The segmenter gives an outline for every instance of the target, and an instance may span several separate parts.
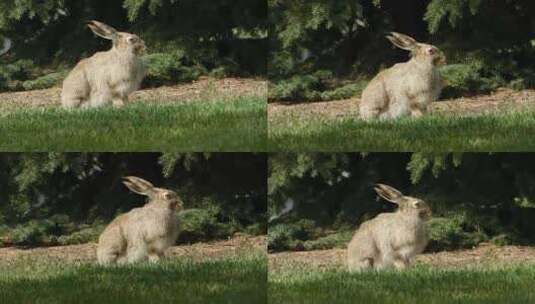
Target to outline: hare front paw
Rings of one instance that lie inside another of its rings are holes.
[[[415,118],[419,118],[423,116],[424,114],[424,112],[422,110],[418,109],[417,110],[413,110],[411,113],[411,117]]]
[[[114,99],[112,102],[114,107],[119,108],[119,107],[123,107],[125,105],[125,101],[122,99]]]

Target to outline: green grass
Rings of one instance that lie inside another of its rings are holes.
[[[133,266],[115,267],[106,268],[89,264],[78,265],[39,261],[18,261],[11,265],[0,266],[0,303],[96,303],[100,304],[115,303],[266,303],[266,284],[267,263],[265,254],[258,253],[228,259],[197,263],[181,259],[154,265],[146,263]]]
[[[533,287],[535,280],[535,266],[525,266],[490,270],[440,270],[421,267],[402,272],[387,272],[349,273],[345,271],[337,270],[324,271],[296,270],[289,272],[269,274],[268,297],[270,304],[281,303],[289,304],[294,303],[342,303],[391,304],[478,303],[484,304],[495,303],[535,303],[535,291]]]
[[[386,121],[366,122],[355,119],[332,120],[319,118],[306,120],[290,115],[282,117],[269,124],[269,131],[268,150],[273,151],[376,151],[418,151],[422,152],[453,151],[482,151],[486,152],[495,151],[533,151],[535,147],[535,111],[521,111],[500,115],[496,114],[480,116],[429,116],[418,119],[407,118],[394,121]]]
[[[190,151],[265,151],[267,126],[266,115],[266,100],[261,97],[244,97],[229,101],[212,101],[162,105],[138,103],[119,109],[111,107],[95,109],[69,111],[57,108],[16,110],[0,117],[0,151]]]

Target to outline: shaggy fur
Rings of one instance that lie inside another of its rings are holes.
[[[166,249],[175,243],[178,233],[178,224],[176,214],[184,205],[175,192],[165,189],[155,187],[149,182],[137,177],[125,177],[124,183],[132,192],[148,196],[149,202],[141,208],[136,208],[125,214],[119,216],[109,224],[100,236],[97,251],[98,264],[105,265],[119,263],[132,263],[146,260],[148,256],[150,262],[155,262],[162,258]]]
[[[110,51],[96,53],[91,57],[80,61],[63,82],[63,88],[61,98],[62,106],[66,108],[87,107],[99,107],[111,103],[115,106],[121,106],[128,102],[128,96],[138,89],[145,75],[145,68],[140,57],[147,50],[144,41],[134,34],[118,32],[113,28],[97,21],[89,21],[88,26],[96,35],[113,41],[113,47]]]
[[[360,105],[360,115],[362,119],[369,120],[378,118],[383,119],[399,118],[405,116],[420,117],[426,113],[429,104],[438,99],[443,85],[437,67],[446,63],[445,55],[436,47],[432,45],[420,43],[408,36],[393,32],[387,38],[396,46],[411,52],[411,59],[404,63],[399,63],[388,69],[381,72],[375,77],[370,82],[363,92]]]
[[[380,197],[398,205],[398,210],[393,213],[384,213],[362,224],[354,235],[348,246],[347,251],[348,266],[350,271],[358,271],[370,269],[381,269],[391,267],[398,269],[403,269],[409,266],[413,257],[423,251],[428,241],[425,225],[425,221],[430,217],[431,211],[428,205],[423,201],[413,197],[405,196],[397,190],[387,185],[377,184],[375,190]]]

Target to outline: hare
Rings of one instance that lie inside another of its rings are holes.
[[[174,191],[155,187],[149,182],[137,177],[127,176],[123,182],[131,191],[148,197],[148,203],[144,206],[130,211],[115,218],[105,229],[99,238],[97,250],[97,257],[99,264],[104,265],[117,263],[122,264],[143,261],[148,257],[149,261],[155,262],[162,258],[166,249],[175,243],[178,233],[178,225],[177,218],[175,213],[183,208],[183,203]]]
[[[95,34],[113,42],[113,46],[110,51],[96,53],[92,57],[81,60],[64,80],[61,98],[63,108],[90,107],[99,107],[111,103],[115,106],[122,106],[128,102],[128,96],[138,89],[146,73],[145,68],[140,57],[146,52],[145,42],[136,35],[118,31],[107,25],[97,21],[90,21],[87,25]]]
[[[354,235],[347,248],[348,266],[350,271],[360,271],[374,268],[379,269],[394,267],[398,269],[403,269],[409,266],[413,257],[423,251],[428,242],[425,226],[425,222],[431,215],[431,211],[428,205],[423,201],[413,197],[405,196],[399,191],[387,185],[377,184],[374,189],[380,197],[398,205],[398,210],[393,213],[384,213],[362,224]]]
[[[436,46],[420,43],[408,36],[393,31],[387,38],[397,47],[411,52],[411,58],[408,62],[396,64],[390,68],[381,72],[372,79],[363,92],[359,109],[361,118],[367,120],[378,118],[387,119],[397,118],[410,115],[415,118],[420,117],[425,114],[430,103],[437,100],[442,89],[443,84],[438,71],[438,67],[446,63],[446,59],[443,53]]]

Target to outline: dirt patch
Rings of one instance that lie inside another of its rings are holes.
[[[217,79],[205,77],[201,77],[200,79],[191,83],[140,90],[132,94],[131,99],[132,102],[151,102],[155,103],[170,102],[204,101],[215,98],[220,99],[231,99],[240,96],[267,96],[267,82],[261,79],[241,78],[231,78]],[[60,105],[61,88],[58,87],[50,89],[18,92],[8,92],[0,93],[0,109],[10,109],[25,107],[56,107]]]
[[[359,99],[344,99],[346,100],[341,100],[317,102],[297,103],[268,103],[268,120],[271,121],[287,116],[293,116],[299,119],[306,119],[316,117],[330,119],[336,119],[353,118],[358,117],[358,103]]]
[[[132,99],[134,101],[166,102],[187,101],[204,101],[215,98],[220,99],[233,99],[240,96],[267,96],[267,81],[259,79],[235,78],[214,79],[212,78],[203,77],[192,83],[173,86],[167,86],[151,89],[141,90],[133,94]]]
[[[535,90],[516,91],[509,89],[500,89],[491,94],[437,101],[431,104],[430,112],[439,115],[478,115],[523,109],[528,108],[535,109]],[[320,117],[328,119],[335,119],[354,118],[358,117],[358,108],[359,98],[353,98],[342,100],[319,102],[285,103],[276,102],[268,104],[268,117],[270,121],[274,120],[284,115],[291,115],[304,118],[316,117]]]
[[[434,267],[449,268],[468,268],[486,266],[500,266],[531,263],[529,264],[535,264],[535,248],[526,246],[498,246],[491,244],[485,243],[473,249],[454,251],[446,251],[435,253],[428,253],[417,256],[415,260],[415,264],[429,265]],[[270,271],[283,271],[286,269],[303,268],[328,269],[345,269],[346,249],[332,249],[330,250],[323,250],[303,252],[286,252],[269,254],[268,258]]]
[[[266,250],[266,236],[258,236],[254,237],[245,235],[236,235],[232,238],[227,240],[176,246],[172,247],[166,252],[166,256],[171,258],[176,257],[184,257],[196,261],[219,259],[235,256],[242,253],[246,253],[255,250]],[[92,262],[96,261],[96,243],[89,243],[89,244],[26,249],[16,248],[0,248],[0,264],[9,264],[14,261],[22,259],[42,259],[48,261],[52,261],[68,263],[79,263]]]

